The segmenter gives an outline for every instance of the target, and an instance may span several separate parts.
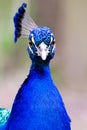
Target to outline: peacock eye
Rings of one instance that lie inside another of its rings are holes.
[[[51,43],[51,45],[55,45],[55,41],[54,39]]]
[[[29,43],[30,47],[32,47],[34,43],[31,41]]]

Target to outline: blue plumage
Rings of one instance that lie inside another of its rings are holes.
[[[56,46],[55,43],[55,38],[50,28],[46,27],[41,27],[37,26],[31,18],[31,17],[26,15],[26,9],[25,11],[26,4],[24,3],[18,10],[14,18],[15,34],[14,32],[15,38],[15,43],[19,37],[25,34],[29,40],[28,49],[28,53],[31,59],[32,63],[30,69],[30,71],[27,77],[21,86],[15,98],[12,108],[11,113],[3,115],[5,114],[4,113],[3,109],[0,109],[1,110],[0,119],[0,130],[71,130],[70,125],[70,119],[67,113],[63,102],[60,94],[53,81],[51,76],[49,64],[51,59],[54,57],[55,53]],[[4,118],[4,122],[2,125],[2,122]],[[6,112],[7,113],[7,109]]]
[[[52,35],[54,40],[54,35],[51,30],[50,28],[46,27],[39,27],[35,29],[31,31],[31,32],[29,36],[30,41],[32,38],[32,36],[34,36],[34,40],[36,45],[38,46],[41,42],[43,42],[48,45],[50,44],[51,39],[51,35]]]
[[[15,32],[14,42],[17,42],[17,40],[21,35],[22,25],[21,27],[22,20],[24,16],[26,7],[28,6],[26,5],[28,4],[24,3],[22,5],[18,10],[18,11],[14,17],[14,20]]]

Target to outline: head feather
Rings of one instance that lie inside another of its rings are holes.
[[[23,3],[19,8],[17,13],[15,15],[13,21],[14,19],[14,25],[15,29],[14,34],[14,42],[17,42],[17,39],[21,36],[25,36],[29,37],[29,33],[35,28],[37,27],[37,26],[33,20],[27,13],[26,11],[27,5],[26,3]]]

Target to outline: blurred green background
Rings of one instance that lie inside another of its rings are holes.
[[[54,81],[57,85],[62,95],[68,112],[72,120],[72,130],[85,130],[87,127],[87,105],[86,101],[87,97],[87,1],[83,0],[64,0],[66,1],[60,0],[31,0],[29,3],[29,0],[11,0],[7,1],[3,0],[0,0],[0,105],[1,107],[5,107],[11,109],[12,103],[16,94],[18,89],[27,75],[29,71],[30,64],[30,60],[26,51],[28,40],[23,39],[19,39],[16,45],[13,41],[14,37],[13,16],[22,2],[27,2],[28,4],[29,12],[32,17],[38,25],[43,25],[51,27],[55,35],[56,39],[56,41],[57,49],[55,58],[52,60],[51,65],[51,70],[53,77]]]

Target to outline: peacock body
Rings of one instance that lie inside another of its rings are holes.
[[[55,44],[55,38],[50,28],[41,26],[42,27],[38,27],[32,19],[26,12],[26,7],[28,6],[24,3],[23,3],[14,17],[15,35],[14,41],[16,42],[19,37],[22,36],[27,36],[29,40],[28,49],[28,53],[32,62],[29,74],[21,86],[15,98],[12,108],[11,113],[9,110],[5,109],[0,109],[0,130],[71,130],[70,125],[70,119],[67,113],[63,102],[60,94],[53,81],[51,76],[49,64],[51,59],[54,58],[56,45]]]

